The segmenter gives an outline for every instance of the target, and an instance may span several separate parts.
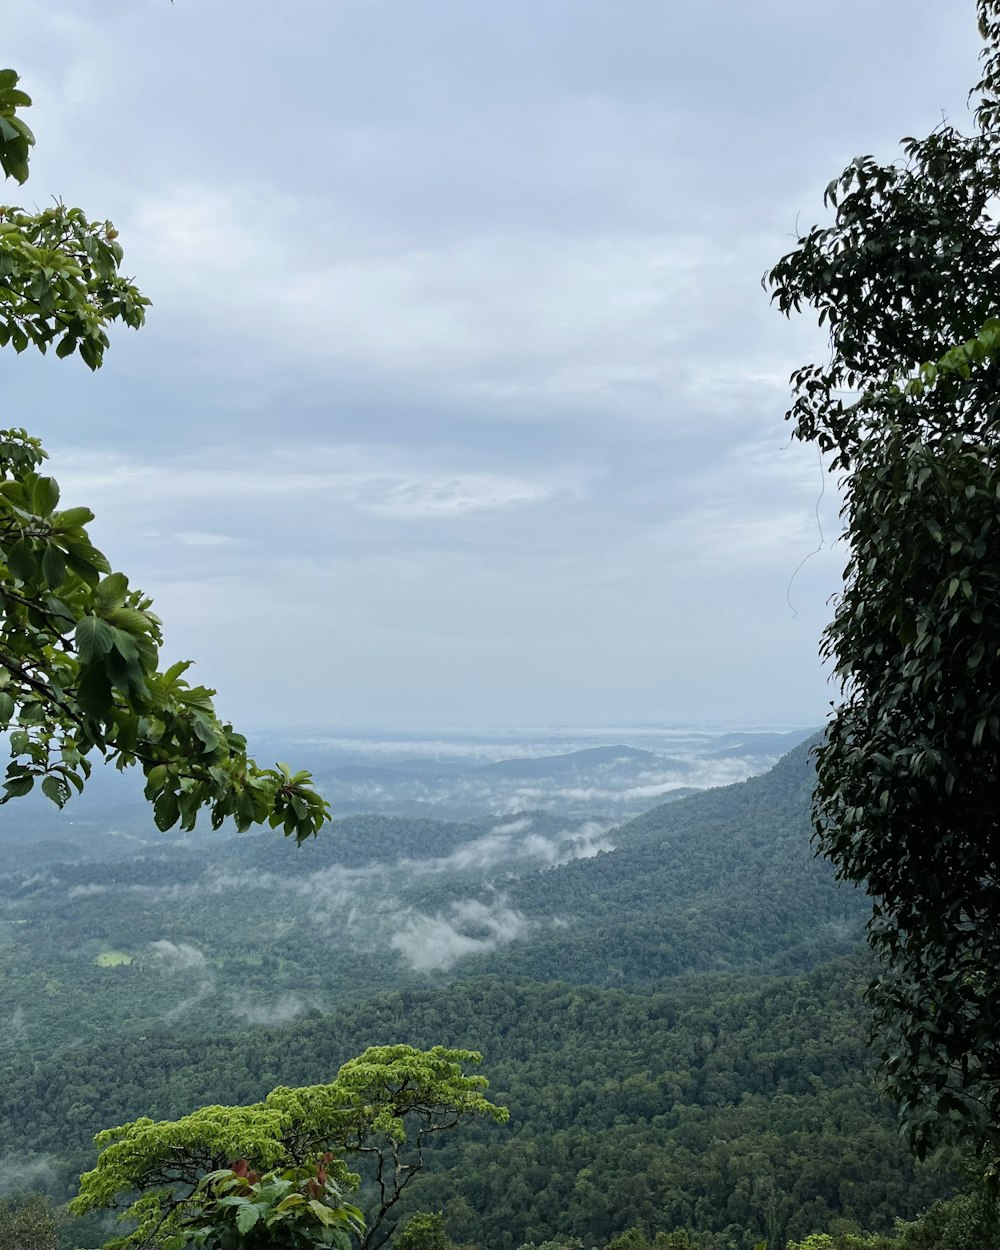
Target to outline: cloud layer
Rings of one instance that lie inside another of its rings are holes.
[[[195,656],[227,713],[256,724],[445,724],[743,719],[816,723],[830,698],[815,649],[845,558],[828,547],[838,528],[834,483],[818,505],[827,542],[813,559],[821,467],[810,449],[784,446],[788,372],[825,349],[809,324],[786,325],[768,307],[757,278],[821,210],[821,188],[858,151],[892,158],[898,135],[931,130],[944,110],[961,122],[979,48],[973,22],[931,0],[844,1],[832,26],[819,5],[635,2],[625,23],[614,0],[521,0],[472,11],[444,0],[413,6],[301,0],[294,21],[262,0],[221,0],[212,6],[11,0],[4,13],[8,55],[36,100],[31,203],[55,194],[119,225],[129,266],[155,301],[142,335],[117,334],[106,368],[93,379],[77,363],[21,358],[8,371],[6,409],[47,440],[68,501],[95,507],[98,543],[152,595],[167,624],[170,656]],[[245,113],[251,82],[282,105]]]

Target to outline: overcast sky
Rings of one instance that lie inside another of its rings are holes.
[[[787,445],[788,372],[823,349],[813,326],[787,323],[769,307],[759,276],[821,212],[822,187],[858,152],[891,158],[900,135],[927,133],[945,114],[963,127],[980,45],[969,0],[289,0],[5,0],[5,55],[36,102],[27,119],[38,136],[29,184],[6,198],[43,206],[54,194],[119,227],[128,269],[155,303],[143,332],[117,331],[103,371],[92,376],[80,362],[2,355],[4,420],[43,436],[66,503],[92,506],[97,544],[156,601],[171,658],[194,658],[222,713],[245,723],[415,726],[667,722],[819,724],[833,695],[815,652],[843,564],[832,481],[819,506],[827,547],[795,571],[817,544],[821,467],[814,449]]]

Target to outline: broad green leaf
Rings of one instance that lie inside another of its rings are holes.
[[[42,778],[41,787],[42,793],[61,809],[70,798],[70,786],[64,778],[53,775],[49,775]]]
[[[40,559],[38,551],[30,539],[20,538],[11,545],[6,554],[6,562],[10,570],[21,582],[26,584],[34,581],[38,574],[40,565]]]
[[[96,616],[89,615],[84,617],[76,624],[76,644],[81,663],[93,664],[108,654],[115,642],[115,632],[104,620]]]
[[[66,561],[61,551],[49,543],[44,550],[41,562],[41,570],[44,581],[52,589],[57,589],[62,586],[66,576]]]
[[[128,580],[122,573],[112,573],[101,580],[96,588],[94,598],[97,609],[102,613],[108,609],[120,607],[123,603],[128,592]]]
[[[236,1222],[238,1230],[242,1234],[246,1234],[258,1221],[260,1217],[260,1213],[256,1206],[250,1204],[246,1204],[238,1211]]]
[[[34,782],[34,778],[30,775],[22,775],[8,780],[3,784],[9,798],[10,797],[22,797],[32,790]]]
[[[38,477],[32,490],[32,508],[38,515],[48,517],[55,509],[58,503],[60,495],[58,485],[54,478],[48,477]]]

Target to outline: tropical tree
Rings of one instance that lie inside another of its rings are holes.
[[[829,453],[844,490],[845,585],[821,650],[834,663],[843,694],[819,748],[813,813],[819,847],[845,879],[866,884],[874,904],[868,938],[881,963],[870,992],[885,1084],[900,1106],[904,1130],[919,1153],[949,1135],[1000,1143],[1000,1000],[995,991],[995,970],[1000,959],[1000,326],[1000,231],[995,210],[1000,187],[1000,1],[977,0],[981,32],[986,42],[971,135],[944,124],[926,138],[902,140],[903,160],[887,164],[859,156],[825,191],[833,224],[812,227],[764,278],[786,316],[810,306],[829,329],[830,360],[793,373],[793,434]]]
[[[463,1070],[482,1061],[477,1052],[436,1047],[428,1051],[397,1045],[371,1048],[342,1066],[333,1082],[323,1085],[274,1089],[261,1103],[238,1107],[205,1107],[177,1121],[155,1122],[147,1117],[100,1133],[94,1140],[101,1151],[95,1169],[85,1174],[70,1209],[78,1214],[104,1208],[119,1209],[133,1231],[108,1243],[107,1250],[130,1250],[155,1245],[178,1250],[196,1235],[209,1247],[229,1250],[233,1238],[247,1237],[246,1250],[260,1237],[268,1245],[296,1246],[302,1236],[308,1244],[337,1245],[352,1235],[363,1250],[373,1250],[388,1237],[387,1216],[422,1167],[427,1140],[472,1115],[503,1123],[509,1113],[485,1099],[486,1078]],[[359,1209],[344,1204],[342,1194],[356,1187],[362,1177],[348,1170],[342,1156],[358,1158],[365,1178],[368,1210],[365,1224]]]
[[[58,1223],[51,1201],[46,1194],[35,1192],[12,1195],[0,1199],[0,1250],[55,1250],[58,1236]]]
[[[46,453],[25,429],[0,430],[0,725],[11,750],[1,802],[24,795],[38,782],[43,793],[60,807],[85,784],[95,755],[122,767],[141,765],[158,827],[193,827],[198,811],[206,807],[216,828],[229,816],[241,829],[265,821],[301,841],[316,832],[329,815],[327,805],[311,786],[308,773],[259,766],[247,755],[246,740],[215,714],[211,690],[186,681],[187,662],[160,669],[161,624],[148,599],[91,544],[86,528],[94,514],[85,507],[61,509],[58,482],[40,472]],[[39,213],[0,205],[0,345],[22,352],[31,346],[59,357],[79,356],[92,370],[101,366],[112,322],[140,328],[149,301],[122,272],[123,251],[111,222],[89,220],[80,209],[58,204]],[[24,183],[34,137],[20,113],[31,104],[12,69],[0,71],[0,165],[6,177]]]
[[[453,1245],[445,1230],[443,1213],[435,1212],[417,1211],[409,1218],[394,1238],[393,1243],[395,1250],[448,1250]]]

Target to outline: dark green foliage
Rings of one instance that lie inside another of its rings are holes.
[[[812,306],[830,330],[831,361],[793,374],[795,434],[833,452],[833,467],[844,471],[846,537],[850,546],[845,591],[824,637],[823,653],[834,660],[845,693],[819,749],[814,818],[821,848],[845,879],[866,884],[876,903],[868,936],[882,963],[871,992],[885,1084],[899,1104],[909,1139],[920,1152],[950,1135],[1000,1142],[1000,1006],[992,984],[1000,953],[1000,463],[1000,361],[980,332],[997,310],[1000,231],[993,209],[1000,187],[1000,4],[978,0],[986,66],[976,90],[978,131],[969,138],[944,125],[924,140],[904,139],[904,162],[887,166],[861,157],[827,188],[827,201],[837,209],[833,226],[810,230],[767,277],[782,312]]]
[[[57,1242],[57,1219],[51,1201],[47,1195],[39,1193],[28,1193],[22,1195],[0,1198],[0,1250],[55,1250]]]
[[[773,1230],[800,1237],[842,1215],[862,1227],[890,1229],[896,1215],[911,1216],[948,1191],[937,1174],[915,1167],[875,1102],[863,1045],[865,964],[842,963],[801,977],[760,981],[734,976],[683,978],[657,994],[486,979],[459,983],[445,990],[393,993],[282,1029],[251,1028],[215,1038],[154,1033],[144,1039],[68,1049],[55,1061],[39,1063],[30,1056],[3,1065],[0,1136],[14,1152],[53,1152],[65,1166],[65,1183],[93,1162],[88,1139],[98,1128],[146,1113],[169,1118],[197,1105],[255,1103],[276,1082],[296,1086],[322,1080],[358,1048],[396,1038],[418,1047],[440,1043],[461,1048],[480,1039],[494,1099],[511,1109],[507,1128],[461,1128],[435,1152],[413,1188],[412,1209],[443,1211],[449,1236],[505,1250],[566,1235],[599,1245],[639,1221],[649,1235],[660,1229],[740,1230],[739,1245],[749,1247]]]
[[[409,1218],[393,1238],[394,1250],[449,1250],[451,1243],[445,1230],[443,1215],[439,1212],[417,1211]]]
[[[22,117],[18,116],[18,110],[32,106],[30,97],[18,87],[19,78],[14,70],[0,70],[0,168],[5,176],[23,184],[27,179],[30,148],[34,143],[34,136]]]
[[[172,1237],[164,1237],[162,1227],[157,1230],[154,1243],[166,1250],[183,1250],[190,1245],[197,1250],[352,1250],[352,1236],[360,1238],[365,1233],[361,1210],[343,1201],[342,1188],[328,1173],[325,1162],[287,1167],[260,1174],[248,1170],[243,1160],[234,1168],[220,1169],[201,1178]]]
[[[646,985],[687,972],[738,969],[791,972],[855,948],[867,906],[862,895],[834,885],[831,871],[816,860],[810,844],[808,805],[815,778],[809,742],[796,748],[765,775],[657,807],[611,833],[616,851],[568,864],[544,874],[525,875],[506,889],[511,902],[529,916],[579,917],[579,922],[537,935],[529,945],[513,946],[477,964],[505,974],[543,979],[555,968],[563,978],[602,985]]]

